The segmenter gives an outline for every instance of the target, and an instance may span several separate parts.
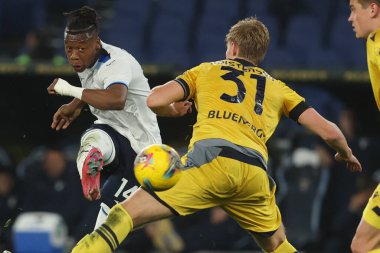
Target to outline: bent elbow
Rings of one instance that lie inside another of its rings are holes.
[[[152,110],[158,106],[157,103],[156,99],[154,99],[154,97],[150,95],[150,96],[147,97],[147,99],[146,103],[148,107]]]
[[[117,110],[123,110],[125,108],[126,100],[125,98],[119,98],[121,99],[117,99],[114,104],[113,106],[114,108],[112,109]]]
[[[120,105],[116,105],[114,109],[115,110],[123,110],[124,109],[124,105],[118,104]]]

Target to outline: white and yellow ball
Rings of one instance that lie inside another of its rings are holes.
[[[134,162],[134,170],[135,176],[137,180],[142,186],[151,190],[157,191],[161,191],[166,190],[174,186],[178,181],[181,178],[183,166],[181,162],[180,157],[176,151],[168,145],[162,144],[153,144],[143,149],[137,156]]]

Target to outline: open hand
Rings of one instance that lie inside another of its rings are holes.
[[[58,131],[62,129],[66,129],[71,123],[74,119],[78,117],[81,111],[80,107],[79,109],[71,110],[69,106],[67,104],[63,104],[57,111],[54,115],[53,117],[53,121],[51,125],[51,128],[56,130]]]
[[[362,167],[360,163],[357,158],[353,155],[352,155],[348,158],[344,158],[338,153],[336,153],[335,156],[335,160],[339,162],[345,162],[347,163],[346,166],[347,169],[352,172],[360,172],[362,171]]]

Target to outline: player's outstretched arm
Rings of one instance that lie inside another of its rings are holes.
[[[339,128],[333,123],[327,120],[323,117],[315,110],[313,108],[309,108],[300,115],[298,119],[298,123],[309,129],[310,131],[319,136],[331,147],[338,153],[335,156],[336,161],[341,162],[347,162],[347,169],[354,172],[360,172],[362,169],[361,165],[357,158],[353,155],[351,150],[348,145],[345,137]]]
[[[127,97],[128,89],[124,84],[120,83],[116,83],[110,86],[106,89],[86,89],[79,87],[73,86],[66,81],[60,78],[56,78],[52,83],[47,89],[49,94],[56,94],[64,96],[70,96],[78,99],[98,109],[103,110],[122,110],[124,109]]]
[[[160,86],[155,87],[151,92],[147,99],[147,104],[150,109],[155,113],[160,116],[169,117],[180,117],[192,112],[192,102],[186,101],[181,101],[184,97],[184,91],[177,81],[170,81],[165,84]]]

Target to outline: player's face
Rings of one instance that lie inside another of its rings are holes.
[[[98,53],[101,48],[99,37],[94,37],[96,38],[91,38],[87,40],[75,40],[65,39],[65,49],[66,55],[70,65],[73,67],[76,72],[81,72],[90,67],[95,63],[98,57]]]
[[[372,15],[371,10],[372,12],[371,5],[365,6],[361,5],[358,1],[359,0],[350,0],[350,8],[351,12],[349,17],[348,20],[351,24],[356,35],[356,38],[367,38],[370,33],[374,31],[371,30]]]

